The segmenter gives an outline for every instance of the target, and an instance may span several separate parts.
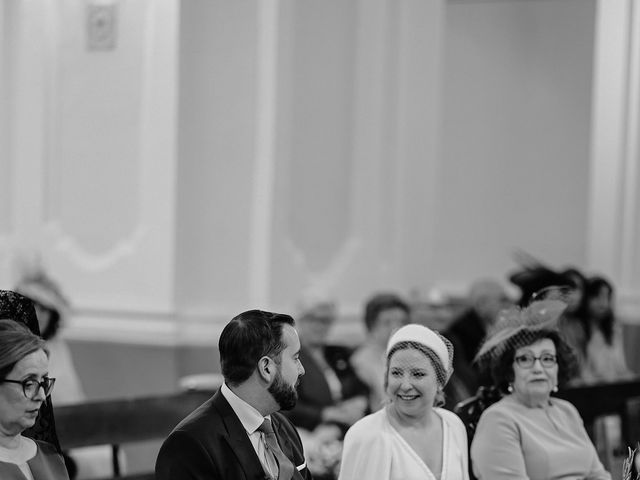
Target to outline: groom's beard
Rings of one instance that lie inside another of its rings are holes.
[[[268,390],[280,407],[281,410],[291,410],[296,404],[298,396],[296,386],[287,385],[282,376],[279,370],[274,381],[268,388]],[[299,383],[299,379],[295,384]]]

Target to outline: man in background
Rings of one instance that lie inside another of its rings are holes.
[[[317,434],[326,439],[340,439],[348,428],[366,414],[367,404],[368,388],[356,375],[348,361],[353,349],[342,345],[331,345],[327,343],[329,332],[337,318],[337,309],[335,304],[327,299],[301,306],[298,327],[301,343],[300,357],[305,367],[306,372],[298,387],[298,401],[295,407],[286,413],[296,426]]]
[[[458,372],[460,379],[468,392],[475,393],[477,387],[491,379],[478,378],[478,373],[473,363],[475,356],[487,333],[496,321],[500,311],[512,305],[504,286],[494,279],[484,278],[472,283],[468,296],[469,307],[450,327],[444,334],[454,345],[454,371]]]
[[[456,351],[456,355],[462,353],[469,362],[473,360],[490,327],[494,324],[500,311],[510,306],[511,304],[504,287],[496,280],[486,278],[475,281],[470,288],[468,298],[470,308],[458,319],[452,324],[449,331],[456,337],[463,352]]]

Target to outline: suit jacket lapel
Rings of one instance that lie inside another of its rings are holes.
[[[235,413],[219,389],[213,397],[213,404],[219,412],[221,419],[226,431],[226,438],[240,466],[245,473],[247,478],[266,478],[265,472],[245,429]]]
[[[8,463],[0,462],[0,478],[4,479],[13,480],[27,480],[26,476],[22,472],[17,465]]]
[[[292,480],[301,480],[304,478],[301,474],[297,469],[298,465],[296,462],[296,457],[294,453],[295,448],[293,443],[290,437],[282,428],[282,424],[278,421],[274,428],[279,444],[283,452],[291,461],[294,465],[294,472]]]

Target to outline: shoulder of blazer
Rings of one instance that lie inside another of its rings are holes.
[[[174,430],[198,430],[202,425],[212,421],[217,417],[226,416],[230,414],[234,414],[231,407],[219,390],[215,394],[194,410],[177,425]]]

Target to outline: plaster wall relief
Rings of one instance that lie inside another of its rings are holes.
[[[609,2],[599,0],[594,55],[593,118],[591,132],[590,190],[589,203],[588,259],[590,267],[609,276],[617,287],[617,302],[620,315],[628,321],[640,322],[640,205],[640,135],[638,131],[640,115],[640,10],[636,2],[628,0],[616,0]]]
[[[276,66],[279,1],[245,1],[211,0],[204,2],[182,2],[180,6],[178,112],[176,224],[174,231],[176,259],[175,289],[180,310],[208,321],[213,318],[219,322],[246,305],[267,307],[270,280],[269,240],[272,226],[274,161],[273,143],[275,126],[274,113],[279,107],[273,84],[279,73]]]
[[[175,168],[175,40],[177,33],[175,2],[113,2],[113,38],[102,47],[90,38],[94,12],[86,9],[90,6],[67,1],[56,17],[59,42],[51,84],[50,140],[45,169],[47,173],[45,212],[46,235],[56,253],[57,265],[73,279],[78,304],[85,307],[148,312],[172,312],[173,244],[172,240]]]
[[[51,274],[60,279],[78,311],[170,312],[172,307],[173,261],[173,212],[175,183],[175,104],[177,16],[177,2],[173,0],[128,2],[79,2],[64,0],[57,2],[11,2],[12,25],[13,81],[19,94],[12,98],[11,168],[13,172],[13,216],[22,220],[12,226],[13,243],[40,251]],[[90,8],[99,4],[110,7],[111,37],[108,42],[95,31],[95,11]]]
[[[353,245],[359,232],[354,232],[354,196],[356,192],[352,140],[354,124],[354,101],[357,11],[353,2],[333,2],[310,4],[286,1],[282,6],[280,27],[278,95],[280,108],[277,117],[276,169],[273,225],[272,276],[285,281],[272,282],[272,298],[279,303],[291,303],[291,288],[300,294],[301,287],[327,291],[333,289],[353,260]],[[323,20],[313,27],[313,19],[320,16]],[[331,31],[317,27],[332,23]]]
[[[623,229],[621,272],[623,288],[623,299],[631,305],[640,323],[640,132],[640,9],[636,2],[631,2],[629,15],[631,28],[629,35],[628,102],[628,122],[626,132],[626,153],[624,161],[625,171],[623,187],[624,195],[624,206],[621,212]]]
[[[437,82],[422,81],[410,99],[400,90],[415,78],[438,77],[440,46],[433,32],[424,33],[414,27],[431,19],[436,25],[443,8],[436,2],[427,7],[417,2],[331,2],[310,5],[286,3],[281,25],[278,95],[278,150],[275,183],[272,276],[272,298],[276,304],[289,303],[307,290],[334,296],[348,315],[359,312],[364,298],[377,290],[408,291],[410,282],[422,277],[423,265],[430,258],[428,228],[418,227],[406,211],[414,211],[416,203],[423,205],[422,213],[427,224],[433,219],[429,200],[434,191],[424,186],[436,181],[431,173],[437,163],[435,141]],[[422,123],[420,128],[407,127],[415,121]],[[332,24],[331,32],[319,27]]]
[[[502,275],[514,265],[510,250],[517,246],[554,264],[569,261],[610,276],[619,287],[621,305],[640,312],[639,76],[639,11],[632,0],[447,0],[330,0],[306,3],[295,0],[212,1],[8,0],[0,3],[0,51],[0,98],[10,106],[0,114],[0,167],[10,173],[0,179],[0,280],[14,248],[32,245],[43,252],[51,272],[60,279],[78,311],[68,331],[88,340],[112,335],[114,341],[210,343],[231,315],[246,307],[291,311],[303,293],[314,290],[335,297],[343,314],[358,321],[364,299],[374,291],[391,289],[405,294],[434,284],[461,293],[477,275]]]
[[[10,222],[11,204],[11,163],[9,157],[9,132],[10,125],[8,108],[10,95],[9,92],[9,68],[4,67],[0,71],[0,104],[6,106],[0,110],[0,171],[5,172],[0,179],[0,238],[9,234],[11,230]],[[9,66],[8,51],[8,41],[10,36],[8,32],[8,19],[5,15],[5,7],[3,3],[0,3],[0,65]]]

